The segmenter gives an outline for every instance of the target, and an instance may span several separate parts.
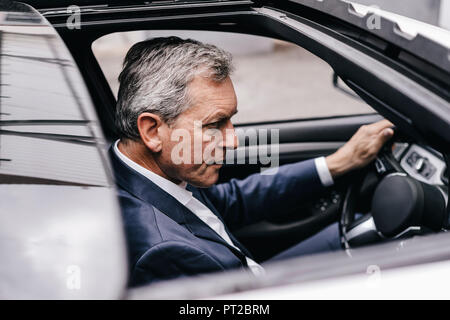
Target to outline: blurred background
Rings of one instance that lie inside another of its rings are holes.
[[[304,49],[292,44],[264,37],[219,32],[176,30],[153,30],[135,32],[117,33],[98,39],[93,45],[94,52],[114,94],[117,95],[119,85],[117,79],[121,70],[123,58],[130,47],[135,43],[149,38],[163,36],[178,36],[182,38],[190,38],[217,45],[233,54],[235,71],[232,77],[238,99],[239,112],[233,119],[235,124],[294,119],[300,119],[370,113],[374,112],[371,108],[358,98],[335,88],[333,84],[333,71],[327,64]],[[367,5],[375,5],[383,9],[438,26],[450,28],[450,0],[405,0],[401,1],[381,0],[356,0],[355,2]],[[342,84],[346,90],[351,91]]]

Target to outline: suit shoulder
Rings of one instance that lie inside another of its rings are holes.
[[[134,260],[149,248],[155,244],[163,241],[158,222],[156,210],[152,204],[143,201],[124,190],[119,189],[118,193],[124,226],[130,253],[134,256]]]
[[[157,245],[162,242],[173,240],[179,240],[190,236],[189,232],[175,221],[150,203],[144,201],[123,190],[120,194],[119,197],[125,229],[130,247],[134,251],[138,248],[139,255],[142,255],[144,251]]]

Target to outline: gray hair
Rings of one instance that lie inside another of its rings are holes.
[[[140,137],[137,125],[138,116],[144,112],[150,112],[158,115],[166,123],[171,124],[177,116],[190,107],[191,103],[188,92],[188,85],[198,74],[219,82],[225,80],[233,70],[231,54],[213,45],[203,43],[190,39],[184,40],[177,37],[168,37],[166,38],[155,38],[137,43],[131,47],[124,60],[123,69],[119,77],[120,84],[116,112],[116,127],[121,138],[127,138],[135,140]]]

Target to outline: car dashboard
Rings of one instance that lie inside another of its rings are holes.
[[[412,177],[423,182],[434,185],[448,185],[448,176],[446,164],[443,156],[438,152],[428,147],[424,147],[417,144],[399,143],[395,143],[393,147],[393,154],[397,161],[399,161],[401,168]]]
[[[414,143],[393,143],[393,156],[399,163],[401,168],[409,175],[415,179],[425,183],[438,186],[442,192],[447,203],[448,201],[448,196],[447,192],[448,184],[449,183],[447,166],[444,158],[441,153],[429,147],[422,146]]]

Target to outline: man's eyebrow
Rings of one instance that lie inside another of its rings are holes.
[[[221,111],[218,112],[209,117],[207,117],[206,122],[216,122],[227,119],[231,118],[234,115],[238,112],[237,108],[231,115],[229,115]]]

